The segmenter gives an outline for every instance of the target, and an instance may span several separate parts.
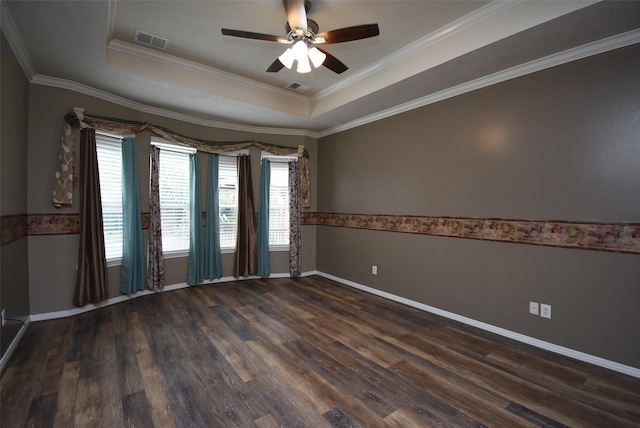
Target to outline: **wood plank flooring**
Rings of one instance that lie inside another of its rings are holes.
[[[521,427],[617,427],[640,426],[640,380],[559,356],[350,288],[319,277],[299,279],[252,280],[188,288],[141,297],[69,318],[33,323],[1,379],[1,426],[6,428],[27,426],[42,427],[367,427]]]

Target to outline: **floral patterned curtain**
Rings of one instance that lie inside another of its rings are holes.
[[[59,150],[57,167],[56,168],[52,200],[54,207],[59,208],[73,205],[73,190],[76,184],[77,178],[75,158],[75,133],[72,127],[68,123],[64,122]]]
[[[160,148],[151,144],[150,153],[150,175],[149,198],[149,227],[148,254],[147,258],[148,262],[147,285],[148,290],[161,290],[164,286],[164,269],[162,243],[162,237],[160,207],[159,184],[159,160]]]
[[[290,240],[289,263],[289,271],[291,277],[301,277],[301,257],[302,241],[300,213],[301,213],[301,190],[299,185],[300,179],[300,166],[299,162],[289,162],[288,166],[289,168],[288,182],[289,194],[289,215],[290,227],[289,232]]]

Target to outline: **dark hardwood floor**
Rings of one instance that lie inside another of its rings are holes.
[[[640,426],[640,380],[543,351],[316,277],[300,279],[253,280],[189,288],[141,297],[69,318],[33,323],[1,379],[1,427],[188,427],[283,427],[412,427],[425,426],[460,427],[484,426],[603,427]]]

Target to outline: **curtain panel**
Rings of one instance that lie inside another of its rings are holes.
[[[53,203],[54,207],[59,208],[73,205],[73,190],[77,182],[77,175],[75,158],[76,154],[75,133],[72,127],[66,122],[64,122],[56,168],[53,192]]]
[[[204,277],[207,279],[219,279],[223,276],[220,244],[219,207],[219,156],[216,154],[208,154],[207,201],[205,236],[205,256]]]
[[[143,241],[141,216],[138,172],[135,140],[131,137],[122,141],[122,182],[123,186],[122,199],[123,221],[123,237],[122,260],[120,284],[120,293],[125,294],[131,294],[145,288],[145,273]]]
[[[147,283],[146,288],[153,291],[163,289],[164,285],[164,264],[162,242],[161,215],[160,208],[159,179],[159,162],[160,148],[151,144],[150,149],[150,173],[149,196],[149,220],[147,260]]]
[[[308,161],[308,155],[303,145],[295,148],[252,141],[238,142],[220,142],[190,138],[179,134],[165,128],[146,123],[88,115],[84,115],[84,109],[74,108],[65,116],[62,140],[60,146],[60,151],[54,184],[53,206],[59,207],[63,205],[68,206],[74,204],[72,195],[75,163],[74,156],[66,154],[72,149],[73,130],[64,126],[79,126],[82,122],[95,129],[121,135],[133,134],[147,130],[173,143],[194,148],[199,151],[207,153],[223,153],[245,149],[252,146],[276,155],[288,155],[297,153],[301,163],[301,176],[300,185],[302,197],[303,207],[310,208],[310,189]]]
[[[94,129],[84,129],[81,133],[80,166],[80,222],[79,245],[77,278],[73,301],[74,306],[83,306],[88,303],[97,303],[108,298],[107,275],[104,240],[102,208],[96,142]]]
[[[204,279],[204,251],[203,240],[201,192],[199,168],[198,163],[198,152],[189,154],[190,168],[190,234],[189,232],[190,242],[188,260],[188,264],[187,285],[196,285],[202,283]]]
[[[289,202],[289,234],[290,240],[289,263],[289,272],[291,277],[300,277],[302,272],[301,259],[302,243],[301,220],[301,192],[298,184],[300,180],[300,166],[298,162],[289,162],[288,166]]]
[[[257,273],[257,242],[256,223],[249,156],[238,156],[238,208],[237,231],[236,249],[234,263],[234,270],[233,275],[236,277],[253,275]]]
[[[257,275],[263,278],[269,277],[270,273],[269,229],[270,193],[270,188],[271,168],[269,159],[263,159],[261,162],[261,175],[259,193],[258,228],[257,231],[257,262],[258,266]]]

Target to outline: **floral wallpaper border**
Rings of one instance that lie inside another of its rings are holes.
[[[302,221],[303,225],[319,225],[440,236],[559,247],[640,254],[640,223],[604,223],[498,219],[473,218],[433,217],[390,215],[376,215],[308,212],[303,214]]]
[[[303,212],[301,219],[302,225],[318,225],[395,232],[528,244],[636,254],[640,254],[640,223],[607,223],[471,218],[354,214]],[[1,235],[1,246],[29,235],[77,234],[79,229],[79,214],[52,214],[12,215],[0,217]],[[148,228],[149,213],[142,213],[143,228]]]

